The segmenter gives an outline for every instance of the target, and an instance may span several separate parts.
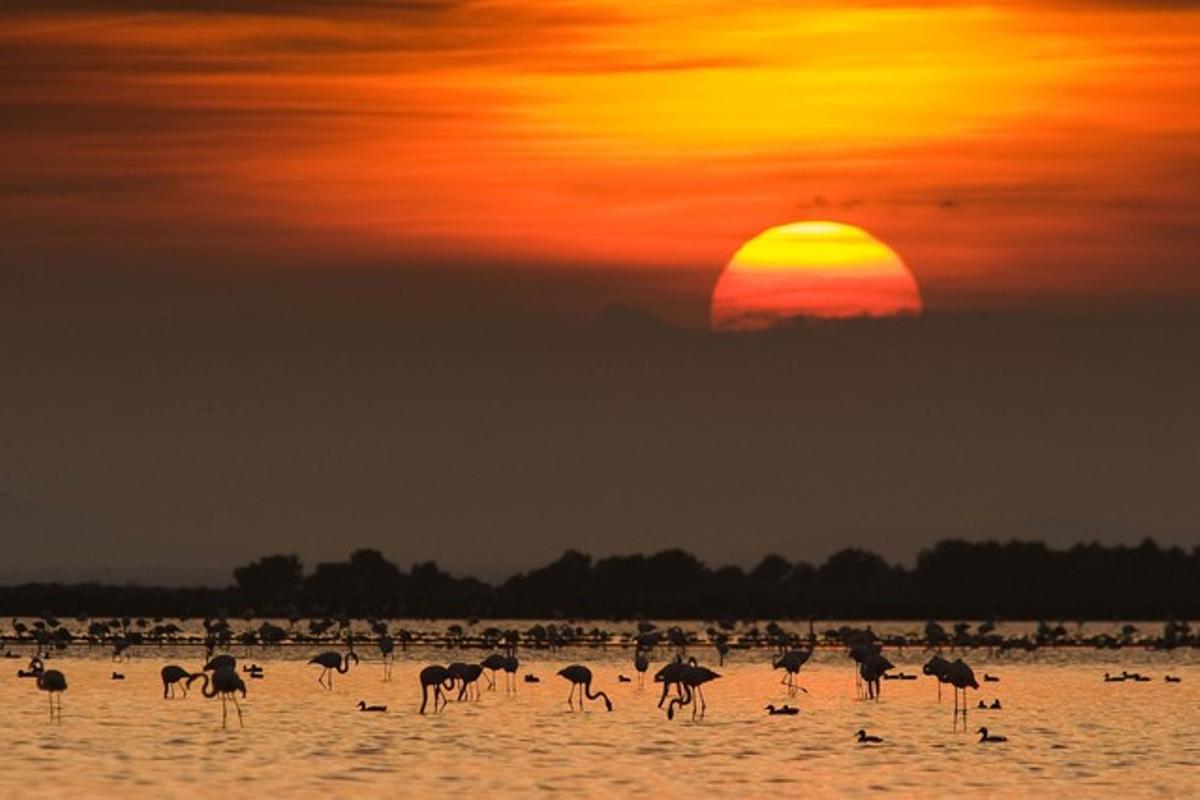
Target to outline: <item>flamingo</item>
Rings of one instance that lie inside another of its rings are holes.
[[[449,665],[448,670],[454,679],[461,682],[460,688],[457,700],[461,701],[470,697],[472,686],[475,691],[475,699],[479,699],[479,692],[478,681],[483,673],[483,667],[479,664],[471,664],[456,662]]]
[[[222,654],[210,658],[203,668],[203,671],[213,671],[224,668],[228,668],[232,670],[236,670],[236,659],[233,655]]]
[[[50,705],[50,715],[53,720],[56,715],[61,719],[62,707],[62,693],[67,690],[67,682],[63,673],[57,670],[46,670],[37,676],[36,686],[39,690],[47,692]]]
[[[35,655],[30,660],[29,664],[25,670],[18,670],[17,675],[20,678],[37,678],[41,676],[45,670],[43,662],[40,657]]]
[[[937,678],[938,701],[941,702],[941,684],[950,682],[949,674],[951,663],[939,655],[934,655],[923,667],[923,671],[925,675],[933,676]]]
[[[778,708],[772,704],[768,704],[764,709],[768,711],[768,715],[795,715],[799,713],[799,709],[786,705]]]
[[[568,705],[573,709],[572,703],[576,689],[580,690],[579,709],[583,710],[583,701],[585,697],[589,700],[602,699],[606,706],[607,711],[611,712],[613,707],[608,695],[602,691],[592,692],[591,687],[593,676],[591,670],[585,666],[575,664],[568,666],[556,673],[571,682],[571,692],[568,699]]]
[[[982,727],[977,730],[981,737],[979,741],[981,743],[998,743],[1007,742],[1007,737],[1003,736],[990,734],[987,727]]]
[[[239,721],[239,727],[244,727],[242,713],[236,695],[237,691],[241,693],[242,697],[246,697],[246,685],[236,671],[229,667],[219,667],[213,671],[211,681],[208,672],[195,673],[187,679],[186,685],[190,687],[191,683],[198,679],[203,679],[204,685],[201,690],[202,697],[211,699],[219,696],[222,702],[222,729],[227,728],[227,701],[232,700],[235,706]]]
[[[505,656],[498,653],[494,653],[489,655],[479,663],[483,668],[492,671],[489,680],[489,690],[495,690],[495,682],[496,672],[504,668],[505,664]]]
[[[657,671],[654,677],[654,682],[661,682],[663,686],[662,694],[658,703],[658,708],[662,708],[671,686],[675,684],[679,697],[683,697],[683,691],[681,681],[686,665],[679,656],[674,661],[670,662]]]
[[[881,678],[886,676],[886,671],[894,668],[893,664],[879,652],[872,652],[865,655],[860,662],[859,673],[868,690],[868,698],[877,701],[881,694]]]
[[[964,721],[964,727],[967,713],[966,690],[970,688],[979,689],[979,684],[976,679],[973,670],[960,658],[948,666],[948,681],[955,687],[955,721],[959,714],[958,691],[962,691],[962,714]]]
[[[516,675],[519,664],[518,658],[514,655],[505,655],[503,667],[506,674],[506,692],[511,691],[514,695],[517,690],[517,684]]]
[[[392,637],[385,632],[379,639],[378,646],[381,652],[384,668],[384,681],[390,681],[394,656],[395,643]]]
[[[175,698],[175,690],[177,686],[183,691],[183,696],[186,697],[187,693],[187,687],[182,682],[191,677],[191,673],[182,667],[177,665],[167,665],[162,668],[161,672],[161,676],[163,684],[163,695],[164,699]]]
[[[856,732],[857,740],[860,744],[871,744],[882,743],[883,739],[880,737],[868,734],[864,729],[861,729]]]
[[[807,692],[796,684],[796,677],[801,667],[811,658],[812,650],[793,649],[784,653],[772,661],[773,669],[785,669],[785,675],[781,683],[787,686],[789,694],[793,695],[799,690]]]
[[[346,674],[350,668],[352,659],[355,665],[359,663],[359,657],[352,651],[346,654],[344,658],[341,654],[335,651],[327,651],[317,655],[310,659],[309,664],[316,664],[322,666],[322,671],[318,677],[318,683],[329,690],[333,689],[332,673],[335,671],[340,674]]]
[[[419,711],[420,715],[425,713],[428,697],[428,691],[431,686],[434,690],[434,713],[438,712],[438,701],[442,700],[443,706],[447,703],[444,692],[453,689],[455,679],[448,669],[439,665],[431,665],[423,668],[419,675],[422,691],[422,702]]]
[[[693,719],[696,719],[698,709],[699,715],[702,719],[707,708],[702,688],[703,684],[721,677],[718,673],[697,664],[693,658],[683,671],[680,682],[685,692],[685,698],[674,698],[668,705],[667,713],[668,719],[673,719],[676,704],[681,707],[690,703],[693,705]],[[696,704],[697,699],[699,703],[699,710]]]
[[[634,662],[634,667],[638,674],[638,688],[644,688],[644,678],[649,666],[649,659],[646,653],[639,648],[635,651]]]

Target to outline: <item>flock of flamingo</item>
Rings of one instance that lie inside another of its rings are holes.
[[[664,644],[673,644],[678,652],[652,675],[653,682],[662,686],[657,708],[666,707],[666,718],[673,719],[680,710],[690,706],[692,719],[703,719],[708,709],[703,687],[722,676],[686,654],[686,645],[643,622],[634,638],[633,666],[638,688],[643,688],[655,649]],[[514,630],[498,638],[504,648],[478,661],[428,665],[419,671],[421,698],[418,713],[441,713],[452,701],[479,699],[481,678],[494,691],[503,673],[506,694],[517,694],[519,661],[516,652],[520,638]],[[221,699],[222,727],[227,728],[231,703],[241,728],[244,724],[240,698],[248,696],[245,676],[252,680],[264,678],[264,670],[256,664],[239,666],[233,654],[212,654],[215,642],[209,641],[209,658],[198,672],[173,663],[160,669],[164,699],[186,698],[190,689],[199,681],[203,698]],[[860,699],[876,701],[881,697],[883,682],[915,680],[917,676],[900,672],[884,654],[884,643],[868,629],[843,629],[842,640],[846,655],[853,661],[856,692]],[[953,690],[953,725],[966,727],[968,690],[981,688],[975,672],[961,657],[952,661],[934,653],[923,666],[923,675],[936,679],[939,703],[944,684]],[[807,641],[792,639],[780,645],[770,663],[773,669],[783,671],[781,684],[791,698],[807,690],[799,684],[799,674],[818,646],[811,628]],[[567,700],[568,708],[583,710],[585,701],[602,701],[607,712],[615,708],[608,692],[594,688],[595,676],[587,665],[572,664],[556,673],[571,685]],[[51,720],[61,719],[64,693],[68,685],[63,671],[45,668],[41,648],[18,677],[35,679],[37,689],[48,694]],[[323,689],[334,690],[334,675],[344,675],[361,662],[350,639],[346,653],[328,649],[312,657],[307,663],[319,667],[317,682]],[[391,681],[397,641],[385,631],[377,640],[385,681]],[[796,716],[800,710],[787,704],[778,707],[770,703],[764,710],[771,716]],[[1104,675],[1105,682],[1148,681],[1149,677],[1123,671],[1119,676]],[[981,743],[1001,743],[1008,740],[981,726],[976,732]],[[861,729],[854,736],[860,745],[880,744],[884,740]],[[360,712],[386,713],[387,706],[358,702]],[[717,653],[722,665],[730,649],[717,642]],[[1001,710],[998,698],[990,706],[980,701],[978,709]],[[524,682],[531,685],[541,682],[535,675],[526,672]],[[983,682],[999,682],[999,677],[984,673]],[[619,674],[618,682],[631,683],[635,679]],[[1179,683],[1180,677],[1167,675],[1166,682]],[[114,660],[120,658],[124,649],[114,648]],[[125,676],[114,671],[113,680],[123,680]]]

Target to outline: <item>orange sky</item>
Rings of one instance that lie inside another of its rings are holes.
[[[76,265],[276,269],[303,266],[497,265],[493,269],[606,270],[694,287],[710,285],[731,253],[750,235],[797,218],[837,219],[863,227],[896,249],[917,276],[930,309],[1140,306],[1200,298],[1200,6],[1184,2],[902,3],[880,0],[822,5],[767,0],[653,3],[430,0],[250,0],[244,3],[192,0],[17,0],[0,13],[0,210],[5,242],[0,265],[53,269]]]

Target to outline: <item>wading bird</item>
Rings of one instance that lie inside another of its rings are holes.
[[[203,671],[215,671],[219,669],[226,668],[236,671],[236,659],[233,655],[222,654],[210,658],[207,663],[202,667]]]
[[[381,653],[384,669],[384,681],[390,681],[391,679],[394,656],[395,643],[392,637],[385,633],[380,638],[378,645]]]
[[[638,674],[638,687],[643,689],[645,674],[649,666],[649,660],[647,655],[642,649],[636,649],[634,659],[634,665],[635,669]]]
[[[163,699],[173,699],[175,696],[175,689],[178,687],[186,698],[187,694],[187,686],[184,682],[193,675],[182,667],[177,665],[167,665],[162,668],[161,672],[161,676],[163,684]]]
[[[781,683],[787,686],[789,694],[795,694],[797,690],[806,691],[796,683],[796,678],[800,669],[810,658],[812,654],[811,650],[792,649],[784,653],[772,661],[773,669],[785,669],[785,675]]]
[[[667,713],[668,719],[673,719],[675,707],[692,704],[693,710],[693,719],[696,719],[698,712],[700,719],[705,715],[706,705],[702,687],[706,683],[721,677],[718,673],[694,663],[693,658],[691,663],[687,664],[680,681],[686,695],[682,698],[673,698],[668,705]]]
[[[341,654],[335,651],[326,651],[313,657],[308,663],[322,666],[322,671],[318,677],[318,683],[329,690],[333,689],[332,675],[335,670],[339,674],[345,674],[349,671],[352,659],[354,664],[359,664],[359,657],[353,652],[347,653],[344,658]]]
[[[498,653],[493,653],[484,658],[479,665],[490,671],[491,675],[487,676],[489,680],[489,690],[494,690],[496,681],[496,673],[504,668],[505,662],[505,656]]]
[[[517,684],[516,675],[519,665],[518,658],[514,655],[508,655],[504,657],[504,663],[503,668],[505,672],[506,680],[506,692],[516,693],[517,689]],[[534,682],[537,682],[535,677]]]
[[[483,674],[483,667],[479,664],[471,664],[456,662],[449,665],[448,670],[451,674],[453,679],[461,683],[457,700],[460,701],[471,698],[471,690],[474,689],[474,699],[478,700],[480,696],[478,681]]]
[[[602,691],[592,692],[591,687],[593,677],[590,669],[581,665],[571,665],[560,670],[557,674],[571,682],[571,692],[568,699],[569,708],[574,708],[572,702],[577,688],[579,692],[579,707],[582,711],[584,698],[590,700],[603,699],[607,710],[611,712],[613,707],[611,702],[606,693]]]
[[[654,681],[663,683],[662,693],[657,707],[661,709],[673,684],[676,688],[677,693],[682,699],[683,693],[681,680],[685,669],[688,665],[684,664],[681,657],[677,656],[675,660],[665,665],[656,672]]]
[[[419,714],[424,714],[428,699],[429,689],[433,688],[434,702],[434,714],[440,710],[437,702],[441,701],[443,708],[448,702],[444,693],[454,688],[454,679],[448,669],[440,665],[430,665],[421,670],[419,675],[422,691],[422,702],[419,710]]]
[[[52,720],[56,716],[61,719],[62,709],[62,693],[67,690],[67,682],[63,673],[57,670],[46,670],[38,675],[36,684],[38,689],[47,693],[50,706],[50,715]]]
[[[227,727],[227,701],[232,700],[238,715],[239,727],[244,727],[242,713],[236,695],[239,691],[244,699],[247,693],[245,684],[235,670],[229,667],[221,667],[213,671],[211,678],[207,672],[193,674],[187,680],[186,684],[189,688],[193,681],[201,679],[205,682],[201,690],[202,696],[208,699],[220,697],[222,705],[222,729]]]

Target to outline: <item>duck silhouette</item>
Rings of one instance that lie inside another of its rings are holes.
[[[980,727],[977,731],[980,735],[979,743],[1000,743],[1008,741],[1007,737],[1003,736],[990,734],[987,727]]]
[[[859,729],[855,735],[859,744],[867,744],[882,743],[884,740],[880,737],[868,734],[864,729]]]
[[[382,713],[387,711],[387,705],[367,705],[365,701],[360,700],[358,704],[358,708],[360,712]]]
[[[799,713],[799,709],[785,704],[781,707],[777,707],[772,704],[768,704],[764,709],[768,711],[768,715],[796,715]]]

